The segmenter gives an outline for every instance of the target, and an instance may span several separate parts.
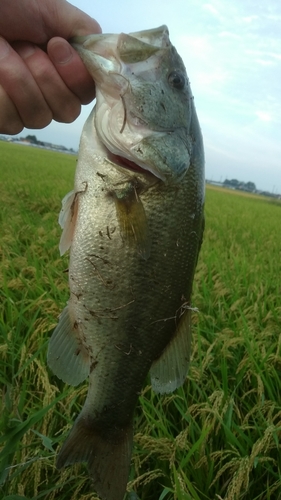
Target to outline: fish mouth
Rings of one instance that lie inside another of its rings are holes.
[[[151,175],[157,178],[157,176],[155,175],[150,171],[140,166],[132,160],[129,159],[110,152],[108,149],[108,159],[113,163],[127,170],[145,175]]]

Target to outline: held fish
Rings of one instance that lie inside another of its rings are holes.
[[[202,137],[184,64],[169,39],[168,28],[163,27],[136,33],[115,35],[111,34],[93,35],[74,39],[73,43],[93,78],[96,86],[96,105],[85,124],[81,139],[74,190],[64,198],[59,220],[63,230],[60,243],[61,255],[70,248],[69,278],[70,298],[50,341],[48,355],[49,366],[57,376],[67,383],[76,386],[89,377],[88,393],[84,406],[59,454],[57,464],[59,468],[77,462],[87,462],[94,486],[102,500],[122,500],[126,490],[132,449],[134,408],[148,372],[151,376],[152,389],[159,393],[170,393],[184,382],[189,366],[191,335],[191,296],[193,279],[203,234],[204,176],[204,157]]]

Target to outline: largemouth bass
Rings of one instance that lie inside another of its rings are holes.
[[[82,133],[74,189],[63,201],[59,222],[63,229],[60,245],[61,254],[70,248],[69,279],[70,299],[50,340],[47,362],[54,373],[65,382],[75,386],[89,377],[88,393],[84,406],[59,454],[57,464],[59,468],[77,462],[86,461],[96,490],[103,500],[122,500],[126,490],[133,439],[133,414],[141,389],[150,370],[152,388],[159,393],[169,393],[181,385],[186,377],[190,356],[191,330],[191,300],[192,284],[203,232],[204,176],[204,157],[202,137],[184,64],[169,40],[168,28],[163,26],[157,29],[128,34],[94,35],[75,39],[73,43],[93,78],[96,86],[96,106],[86,122]]]

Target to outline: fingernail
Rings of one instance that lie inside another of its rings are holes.
[[[9,45],[6,41],[6,40],[1,37],[0,38],[0,59],[3,59],[8,54],[9,50]]]
[[[57,42],[52,45],[52,57],[53,61],[57,64],[64,64],[68,62],[72,59],[73,55],[71,49],[69,45],[65,43]]]

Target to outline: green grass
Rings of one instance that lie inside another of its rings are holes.
[[[280,228],[281,206],[266,199],[242,195],[233,192],[208,188],[206,199],[206,232],[195,279],[193,302],[200,312],[194,315],[193,357],[189,376],[183,387],[170,396],[158,397],[146,385],[143,390],[135,415],[135,444],[130,475],[129,490],[135,490],[141,500],[281,500],[281,456],[280,452],[281,422],[281,233]],[[76,159],[72,156],[0,142],[0,180],[1,200],[0,223],[0,380],[1,384],[0,443],[0,484],[1,498],[12,500],[93,500],[98,497],[92,492],[85,465],[76,465],[59,472],[55,467],[55,454],[85,399],[87,388],[85,384],[75,389],[63,384],[47,369],[46,356],[48,338],[68,297],[67,274],[67,257],[60,258],[58,250],[60,231],[57,221],[61,198],[72,188]]]

